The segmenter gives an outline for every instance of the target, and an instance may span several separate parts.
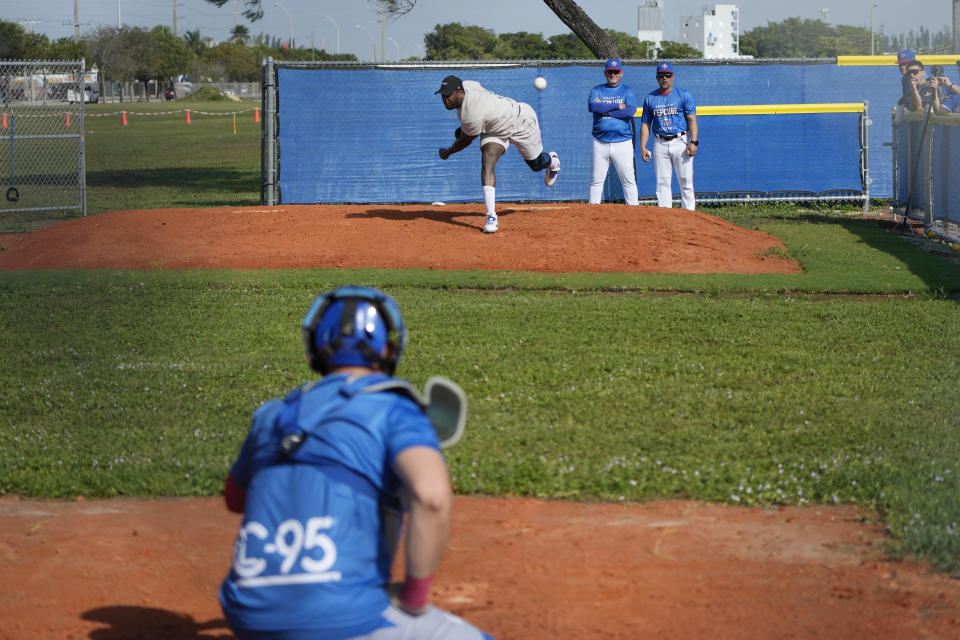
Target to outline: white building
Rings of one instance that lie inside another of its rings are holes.
[[[637,37],[639,41],[648,41],[653,43],[654,47],[658,48],[663,39],[663,8],[664,0],[645,0],[638,9],[638,24]],[[655,51],[651,51],[649,55],[651,58],[655,56]]]
[[[703,53],[704,59],[739,58],[739,9],[737,4],[704,5],[702,16],[689,16],[681,18],[680,35],[680,43],[688,45]]]

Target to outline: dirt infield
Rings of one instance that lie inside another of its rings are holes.
[[[467,618],[502,640],[680,638],[960,639],[960,583],[920,564],[888,560],[882,523],[852,507],[749,509],[682,501],[609,504],[591,504],[457,496],[450,542],[432,593],[433,602]],[[539,271],[796,272],[799,265],[781,256],[779,240],[698,213],[610,205],[504,206],[499,234],[484,237],[478,205],[454,206],[300,207],[120,212],[73,221],[21,236],[0,236],[0,269],[119,268],[172,268],[417,267],[433,269],[506,269]],[[230,638],[216,599],[216,589],[228,567],[239,517],[226,511],[220,499],[139,500],[133,499],[51,501],[0,498],[0,639],[89,638],[97,640]]]
[[[451,539],[432,593],[434,603],[467,618],[501,639],[526,640],[554,639],[719,638],[889,640],[960,638],[960,582],[935,574],[920,565],[884,560],[882,526],[863,524],[852,507],[816,507],[763,510],[679,502],[631,504],[584,504],[530,500],[457,497]],[[215,594],[228,567],[239,516],[228,512],[219,498],[170,500],[28,501],[0,498],[0,560],[4,576],[0,596],[0,639],[90,638],[98,640],[229,638]]]

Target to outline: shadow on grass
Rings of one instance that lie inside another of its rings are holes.
[[[864,220],[845,221],[844,226],[847,230],[856,235],[867,245],[894,256],[903,262],[912,273],[923,280],[934,291],[940,291],[960,303],[960,263],[951,250],[938,243],[930,241],[918,233],[903,233],[894,222],[886,220]]]
[[[183,189],[221,191],[234,191],[241,189],[260,195],[259,173],[246,170],[223,168],[190,167],[174,168],[167,167],[160,169],[110,170],[87,172],[87,188],[104,187],[126,189],[175,187]]]
[[[190,615],[149,607],[117,605],[89,610],[83,613],[82,619],[99,622],[110,626],[92,631],[88,637],[92,640],[127,640],[133,638],[163,638],[173,640],[221,639],[226,640],[234,637],[227,627],[225,620],[219,619],[198,623]],[[216,629],[224,629],[224,634],[212,635],[204,632]]]
[[[895,258],[902,263],[907,270],[921,280],[930,291],[960,301],[960,261],[954,260],[949,250],[937,250],[937,243],[927,242],[919,233],[912,236],[897,231],[893,222],[886,220],[819,214],[814,211],[781,217],[770,216],[754,221],[752,226],[769,222],[815,225],[835,225],[859,239],[868,247],[875,249]]]

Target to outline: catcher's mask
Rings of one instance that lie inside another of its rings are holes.
[[[306,352],[311,368],[325,376],[332,368],[344,366],[377,366],[386,373],[393,375],[407,342],[407,334],[398,306],[390,296],[373,288],[354,286],[344,286],[316,298],[303,319],[302,334]]]

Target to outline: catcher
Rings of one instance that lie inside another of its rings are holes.
[[[271,400],[255,411],[250,431],[227,478],[224,494],[228,509],[245,514],[236,539],[232,568],[220,588],[220,601],[228,624],[239,640],[350,639],[383,640],[405,639],[482,640],[490,637],[459,618],[428,605],[429,590],[447,540],[452,508],[452,490],[441,446],[453,444],[462,433],[466,412],[465,398],[458,386],[442,378],[431,378],[423,395],[408,382],[392,377],[408,338],[396,302],[379,290],[361,287],[341,287],[317,298],[304,318],[302,330],[309,365],[324,377],[302,385],[282,399]],[[406,580],[400,585],[388,584],[403,515],[408,518],[405,551]]]

